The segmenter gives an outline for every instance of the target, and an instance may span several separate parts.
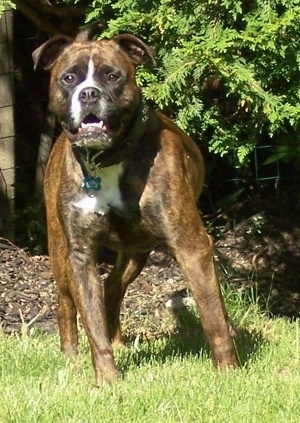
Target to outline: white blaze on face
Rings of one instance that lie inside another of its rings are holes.
[[[104,168],[98,171],[96,176],[99,176],[101,179],[101,189],[95,193],[95,195],[91,197],[86,193],[84,193],[82,198],[73,205],[81,209],[86,213],[97,213],[101,215],[106,215],[109,211],[111,207],[118,209],[122,209],[123,205],[119,185],[119,181],[121,176],[123,172],[123,164],[122,163]]]
[[[81,83],[77,85],[72,95],[71,102],[71,111],[70,109],[71,117],[75,123],[75,125],[80,125],[81,107],[81,103],[79,99],[79,95],[80,93],[84,88],[93,87],[97,88],[96,82],[95,82],[94,78],[95,68],[94,63],[92,59],[90,59],[88,64],[88,68],[86,77]]]

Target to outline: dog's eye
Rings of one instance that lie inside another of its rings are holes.
[[[120,75],[115,74],[111,73],[107,75],[107,78],[108,82],[114,82],[118,81],[118,80],[120,77]]]
[[[74,82],[75,78],[76,77],[72,74],[68,74],[66,75],[62,78],[65,83],[68,84],[72,84]]]

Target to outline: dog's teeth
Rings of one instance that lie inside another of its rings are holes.
[[[96,127],[102,129],[102,128],[106,128],[104,124],[103,120],[102,120],[98,122],[94,122],[86,123],[82,122],[81,127],[83,129],[90,127]]]

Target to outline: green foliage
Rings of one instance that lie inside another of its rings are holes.
[[[138,75],[139,83],[143,86],[145,96],[170,115],[200,144],[208,145],[210,150],[221,155],[233,152],[239,165],[244,162],[257,143],[263,140],[284,143],[287,134],[294,139],[294,144],[299,144],[298,124],[300,113],[299,99],[300,95],[299,80],[300,51],[299,47],[300,31],[300,0],[241,1],[217,0],[196,1],[166,0],[93,0],[87,16],[87,22],[100,20],[108,23],[101,36],[112,36],[121,32],[129,32],[139,36],[156,50],[158,66],[156,70],[142,69]]]
[[[47,250],[46,246],[47,240],[47,236],[45,216],[45,212],[43,203],[40,198],[35,198],[30,201],[29,200],[27,205],[20,210],[14,213],[14,226],[18,234],[18,238],[17,240],[20,245],[25,245],[31,253],[35,254],[39,254],[43,253]]]
[[[15,8],[15,5],[9,0],[0,0],[0,18],[1,16],[6,9],[11,8]]]

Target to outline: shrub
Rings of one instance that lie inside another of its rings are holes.
[[[112,36],[121,32],[130,32],[142,38],[156,50],[158,66],[154,71],[146,68],[139,71],[138,80],[143,87],[145,96],[177,121],[198,143],[207,145],[212,152],[223,155],[233,151],[237,166],[244,162],[257,143],[272,139],[279,146],[282,158],[287,158],[282,147],[286,146],[290,159],[299,144],[298,122],[300,113],[299,98],[300,94],[299,79],[300,50],[298,41],[300,37],[300,0],[241,1],[217,0],[198,1],[146,0],[93,0],[87,15],[87,23],[101,20],[107,23],[101,36]]]

